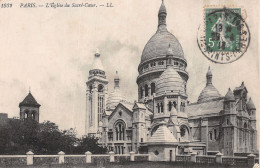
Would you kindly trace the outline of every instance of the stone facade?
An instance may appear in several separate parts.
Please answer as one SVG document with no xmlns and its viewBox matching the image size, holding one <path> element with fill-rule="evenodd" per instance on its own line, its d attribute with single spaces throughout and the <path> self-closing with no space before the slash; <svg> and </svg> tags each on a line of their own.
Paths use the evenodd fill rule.
<svg viewBox="0 0 260 168">
<path fill-rule="evenodd" d="M 166 25 L 166 20 L 167 12 L 163 2 L 158 12 L 158 29 L 154 36 L 149 40 L 144 49 L 141 58 L 141 62 L 138 67 L 139 74 L 137 78 L 138 92 L 138 102 L 131 103 L 126 100 L 120 90 L 119 83 L 120 79 L 117 72 L 114 79 L 115 85 L 114 90 L 108 94 L 107 86 L 108 82 L 100 58 L 100 53 L 96 53 L 92 69 L 89 72 L 89 77 L 87 83 L 86 135 L 93 135 L 99 138 L 99 143 L 118 154 L 124 154 L 133 151 L 137 153 L 148 152 L 151 156 L 150 160 L 172 160 L 176 154 L 184 154 L 195 153 L 198 155 L 204 155 L 210 153 L 215 154 L 220 152 L 226 155 L 232 155 L 238 152 L 256 152 L 256 123 L 255 116 L 256 110 L 252 100 L 247 98 L 247 90 L 243 83 L 232 91 L 229 89 L 226 96 L 222 97 L 218 91 L 213 85 L 213 75 L 209 67 L 206 77 L 207 81 L 206 86 L 198 97 L 198 101 L 194 103 L 187 103 L 188 96 L 186 92 L 186 86 L 189 76 L 186 71 L 187 63 L 183 53 L 182 48 L 175 36 L 168 32 Z"/>
</svg>

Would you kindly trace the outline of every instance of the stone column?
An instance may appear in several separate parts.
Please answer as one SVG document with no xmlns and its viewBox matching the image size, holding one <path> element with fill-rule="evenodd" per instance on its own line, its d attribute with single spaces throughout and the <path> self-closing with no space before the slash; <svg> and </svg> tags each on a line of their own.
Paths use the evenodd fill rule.
<svg viewBox="0 0 260 168">
<path fill-rule="evenodd" d="M 65 159 L 65 153 L 62 151 L 61 151 L 58 153 L 59 157 L 59 164 L 63 164 Z"/>
<path fill-rule="evenodd" d="M 131 151 L 130 154 L 130 161 L 134 161 L 134 156 L 135 152 Z"/>
<path fill-rule="evenodd" d="M 90 123 L 89 118 L 89 110 L 90 109 L 89 105 L 90 107 L 89 102 L 89 96 L 90 92 L 89 94 L 90 90 L 87 89 L 86 92 L 86 109 L 85 124 L 85 135 L 88 135 L 89 129 L 89 121 Z"/>
<path fill-rule="evenodd" d="M 249 167 L 250 166 L 254 166 L 255 164 L 255 157 L 257 157 L 253 154 L 249 154 L 247 157 Z"/>
<path fill-rule="evenodd" d="M 110 158 L 110 162 L 114 162 L 114 152 L 110 151 L 112 152 L 109 152 Z"/>
<path fill-rule="evenodd" d="M 136 124 L 136 153 L 139 153 L 139 145 L 140 147 L 139 138 L 139 124 Z"/>
<path fill-rule="evenodd" d="M 26 153 L 27 157 L 27 165 L 33 165 L 33 163 L 34 153 L 31 151 L 30 151 Z"/>
<path fill-rule="evenodd" d="M 222 164 L 222 158 L 223 154 L 219 152 L 219 153 L 216 154 L 216 163 L 218 163 Z"/>
<path fill-rule="evenodd" d="M 92 153 L 88 151 L 85 153 L 86 157 L 86 163 L 91 163 L 91 157 Z"/>
<path fill-rule="evenodd" d="M 135 129 L 133 125 L 132 130 L 132 131 L 131 144 L 132 142 L 131 146 L 132 144 L 132 151 L 135 151 L 135 139 L 134 141 L 135 137 L 135 133 L 134 129 Z"/>
<path fill-rule="evenodd" d="M 168 101 L 167 96 L 165 94 L 164 101 L 164 114 L 170 113 L 169 112 L 167 107 Z"/>
<path fill-rule="evenodd" d="M 191 152 L 191 162 L 197 163 L 196 162 L 196 157 L 197 153 L 193 152 L 192 154 Z"/>
<path fill-rule="evenodd" d="M 95 83 L 94 85 L 92 97 L 92 115 L 93 119 L 92 117 L 93 122 L 92 120 L 93 125 L 92 128 L 94 129 L 92 130 L 94 134 L 95 133 L 98 131 L 98 110 L 97 112 L 98 108 L 98 93 L 97 84 Z"/>
</svg>

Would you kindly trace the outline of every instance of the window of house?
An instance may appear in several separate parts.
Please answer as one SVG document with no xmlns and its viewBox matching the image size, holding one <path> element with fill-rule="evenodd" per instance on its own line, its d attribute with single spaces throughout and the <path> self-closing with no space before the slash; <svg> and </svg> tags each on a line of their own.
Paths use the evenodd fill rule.
<svg viewBox="0 0 260 168">
<path fill-rule="evenodd" d="M 229 125 L 229 119 L 226 119 L 226 124 Z"/>
<path fill-rule="evenodd" d="M 143 142 L 143 138 L 141 138 L 141 142 Z"/>
</svg>

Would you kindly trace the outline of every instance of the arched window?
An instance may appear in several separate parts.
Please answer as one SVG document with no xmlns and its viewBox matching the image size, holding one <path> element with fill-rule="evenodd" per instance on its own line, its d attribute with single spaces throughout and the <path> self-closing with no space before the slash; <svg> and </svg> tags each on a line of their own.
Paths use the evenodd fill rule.
<svg viewBox="0 0 260 168">
<path fill-rule="evenodd" d="M 123 123 L 122 122 L 118 122 L 120 123 L 117 123 L 115 127 L 116 133 L 116 140 L 125 140 L 124 135 L 125 137 L 125 127 Z"/>
<path fill-rule="evenodd" d="M 161 104 L 157 103 L 157 110 L 159 114 L 160 112 L 160 105 Z"/>
<path fill-rule="evenodd" d="M 247 128 L 247 123 L 245 121 L 244 126 L 244 128 Z"/>
<path fill-rule="evenodd" d="M 174 100 L 173 105 L 176 110 L 176 108 L 177 104 Z"/>
<path fill-rule="evenodd" d="M 146 83 L 145 88 L 145 97 L 149 96 L 148 95 L 148 85 Z"/>
<path fill-rule="evenodd" d="M 36 112 L 34 110 L 32 113 L 32 119 L 35 119 L 36 118 L 35 115 Z"/>
<path fill-rule="evenodd" d="M 152 96 L 154 92 L 155 94 L 155 83 L 151 83 L 151 94 Z"/>
<path fill-rule="evenodd" d="M 140 90 L 140 98 L 143 98 L 143 87 L 141 85 Z"/>
<path fill-rule="evenodd" d="M 25 117 L 23 118 L 28 118 L 29 116 L 29 111 L 25 111 Z"/>
<path fill-rule="evenodd" d="M 170 101 L 168 105 L 168 110 L 171 111 L 172 107 L 172 102 Z"/>
<path fill-rule="evenodd" d="M 180 109 L 181 113 L 183 110 L 183 103 L 181 102 Z"/>
<path fill-rule="evenodd" d="M 164 112 L 163 103 L 161 102 L 160 106 L 161 104 L 161 112 L 163 113 Z"/>
<path fill-rule="evenodd" d="M 103 92 L 104 88 L 105 87 L 101 84 L 99 84 L 98 87 L 98 92 Z"/>
<path fill-rule="evenodd" d="M 182 139 L 187 140 L 189 139 L 189 131 L 187 126 L 185 125 L 181 125 L 180 128 L 180 134 Z"/>
</svg>

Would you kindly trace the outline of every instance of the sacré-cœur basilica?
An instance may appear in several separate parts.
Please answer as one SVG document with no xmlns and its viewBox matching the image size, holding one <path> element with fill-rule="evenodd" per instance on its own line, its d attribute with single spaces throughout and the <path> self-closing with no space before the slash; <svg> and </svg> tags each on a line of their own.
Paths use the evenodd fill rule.
<svg viewBox="0 0 260 168">
<path fill-rule="evenodd" d="M 187 100 L 186 85 L 189 78 L 188 72 L 186 71 L 187 63 L 183 53 L 182 47 L 174 35 L 168 32 L 166 24 L 167 11 L 162 1 L 158 15 L 158 28 L 156 32 L 147 43 L 144 48 L 141 57 L 141 61 L 138 67 L 139 74 L 137 78 L 138 92 L 138 101 L 129 103 L 120 90 L 120 79 L 116 71 L 114 81 L 114 89 L 108 92 L 108 80 L 102 64 L 102 58 L 98 52 L 95 55 L 94 61 L 88 77 L 86 93 L 86 121 L 85 134 L 95 136 L 99 138 L 100 145 L 104 146 L 118 154 L 129 153 L 131 150 L 137 153 L 148 152 L 154 159 L 171 157 L 177 154 L 187 154 L 195 152 L 199 155 L 214 154 L 220 152 L 225 155 L 235 155 L 241 153 L 257 153 L 256 109 L 251 98 L 248 97 L 248 92 L 244 82 L 233 90 L 227 89 L 226 95 L 222 96 L 214 86 L 214 76 L 209 66 L 207 71 L 205 70 L 206 85 L 198 97 L 197 103 L 189 103 Z"/>
</svg>

